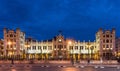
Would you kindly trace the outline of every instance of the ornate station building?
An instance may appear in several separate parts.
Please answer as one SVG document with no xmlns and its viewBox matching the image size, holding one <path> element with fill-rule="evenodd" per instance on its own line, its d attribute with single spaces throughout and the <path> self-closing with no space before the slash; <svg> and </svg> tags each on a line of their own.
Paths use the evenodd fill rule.
<svg viewBox="0 0 120 71">
<path fill-rule="evenodd" d="M 20 31 L 20 29 L 16 29 L 18 30 L 15 32 L 11 30 L 8 30 L 4 29 L 4 50 L 3 54 L 8 55 L 12 54 L 15 55 L 21 55 L 21 53 L 23 57 L 29 59 L 45 59 L 64 60 L 68 60 L 72 58 L 74 58 L 74 60 L 90 59 L 97 60 L 101 58 L 104 59 L 111 59 L 115 56 L 116 56 L 115 39 L 115 29 L 109 30 L 107 30 L 99 29 L 97 33 L 96 34 L 96 40 L 92 42 L 91 41 L 85 42 L 87 41 L 77 41 L 73 39 L 68 38 L 64 38 L 63 34 L 60 33 L 51 39 L 50 40 L 46 40 L 38 41 L 31 38 L 26 38 L 26 41 L 25 38 L 25 34 Z M 11 44 L 12 41 L 16 42 L 13 44 Z M 11 46 L 8 46 L 9 45 Z"/>
<path fill-rule="evenodd" d="M 40 58 L 47 59 L 45 58 L 50 59 L 70 59 L 72 57 L 77 60 L 80 59 L 89 59 L 87 58 L 95 59 L 99 59 L 99 55 L 98 50 L 100 49 L 96 47 L 96 42 L 89 42 L 91 41 L 87 42 L 83 41 L 83 42 L 72 40 L 74 39 L 65 39 L 62 34 L 60 34 L 58 35 L 52 39 L 51 40 L 41 41 L 39 42 L 35 40 L 33 40 L 30 38 L 29 37 L 26 41 L 26 44 L 30 46 L 28 47 L 27 48 L 27 52 L 25 53 L 29 54 L 29 58 Z"/>
<path fill-rule="evenodd" d="M 3 55 L 6 56 L 10 56 L 8 57 L 14 56 L 12 55 L 18 56 L 23 54 L 23 52 L 25 41 L 25 33 L 20 31 L 19 27 L 18 29 L 17 27 L 16 31 L 7 29 L 8 28 L 4 28 L 3 33 L 4 31 L 4 37 L 3 44 L 4 42 Z"/>
</svg>

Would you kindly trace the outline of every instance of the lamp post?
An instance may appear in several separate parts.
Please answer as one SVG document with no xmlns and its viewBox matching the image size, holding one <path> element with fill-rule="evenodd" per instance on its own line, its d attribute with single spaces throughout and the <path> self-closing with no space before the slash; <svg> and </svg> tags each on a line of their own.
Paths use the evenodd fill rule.
<svg viewBox="0 0 120 71">
<path fill-rule="evenodd" d="M 90 63 L 90 56 L 89 52 L 90 46 L 91 45 L 89 41 L 87 44 L 88 48 L 87 46 L 88 52 L 88 63 Z"/>
<path fill-rule="evenodd" d="M 27 60 L 29 55 L 28 54 L 28 49 L 30 46 L 28 43 L 28 41 L 25 46 L 25 47 L 27 51 L 25 51 L 24 55 L 24 57 L 26 52 L 26 58 Z"/>
<path fill-rule="evenodd" d="M 80 54 L 79 60 L 81 60 L 81 51 L 82 48 L 81 45 L 79 49 L 81 49 L 79 50 Z"/>
<path fill-rule="evenodd" d="M 73 54 L 73 47 L 70 47 L 72 51 L 71 55 L 72 53 L 72 56 L 70 56 L 72 65 L 74 65 L 74 61 Z M 68 41 L 68 45 L 71 46 L 72 44 L 72 42 L 70 41 Z"/>
<path fill-rule="evenodd" d="M 12 46 L 11 58 L 11 64 L 14 64 L 13 55 L 13 48 Z M 10 49 L 10 45 L 13 45 L 14 43 L 13 44 L 10 40 L 8 43 Z"/>
<path fill-rule="evenodd" d="M 11 44 L 11 42 L 9 40 L 7 43 L 9 47 L 7 50 L 7 59 L 9 55 L 9 51 Z"/>
<path fill-rule="evenodd" d="M 40 48 L 41 52 L 41 60 L 42 58 L 42 48 Z"/>
<path fill-rule="evenodd" d="M 91 60 L 93 57 L 93 51 L 94 47 L 92 47 L 94 46 L 90 47 L 91 51 Z"/>
</svg>

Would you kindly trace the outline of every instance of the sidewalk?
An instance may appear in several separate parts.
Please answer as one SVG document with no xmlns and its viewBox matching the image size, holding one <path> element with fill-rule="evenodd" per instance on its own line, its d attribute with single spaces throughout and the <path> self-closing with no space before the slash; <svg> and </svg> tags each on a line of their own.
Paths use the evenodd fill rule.
<svg viewBox="0 0 120 71">
<path fill-rule="evenodd" d="M 61 60 L 63 61 L 57 60 L 46 61 L 42 60 L 38 61 L 39 60 L 35 60 L 34 62 L 33 60 L 34 64 L 47 64 L 45 63 L 50 64 L 71 64 L 71 61 L 66 60 L 66 61 Z M 106 65 L 118 65 L 119 64 L 116 60 L 112 60 L 108 61 L 107 60 L 102 62 L 101 64 L 101 61 L 93 60 L 95 61 L 91 60 L 89 64 L 94 65 L 101 65 L 99 64 Z M 27 61 L 23 60 L 25 61 L 14 61 L 15 64 L 27 64 L 31 61 Z M 77 63 L 75 62 L 73 63 L 77 64 L 81 64 L 85 65 L 89 63 L 85 60 L 83 60 Z M 10 64 L 12 62 L 10 61 L 0 61 L 0 64 Z"/>
</svg>

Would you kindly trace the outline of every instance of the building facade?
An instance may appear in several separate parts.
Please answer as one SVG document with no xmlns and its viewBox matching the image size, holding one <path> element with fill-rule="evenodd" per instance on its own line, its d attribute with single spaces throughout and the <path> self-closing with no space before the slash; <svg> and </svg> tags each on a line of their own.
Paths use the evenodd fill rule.
<svg viewBox="0 0 120 71">
<path fill-rule="evenodd" d="M 3 55 L 5 56 L 9 56 L 10 57 L 14 55 L 14 56 L 18 55 L 22 55 L 23 54 L 23 50 L 25 42 L 25 33 L 21 32 L 22 31 L 18 28 L 17 27 L 16 31 L 7 29 L 8 28 L 4 28 L 3 33 L 4 31 L 4 47 L 3 51 L 4 51 Z"/>
<path fill-rule="evenodd" d="M 4 48 L 3 40 L 1 38 L 0 43 L 0 57 L 2 57 L 4 52 L 3 50 Z"/>
<path fill-rule="evenodd" d="M 27 54 L 26 56 L 30 58 L 31 60 L 31 58 L 44 59 L 51 59 L 62 60 L 66 60 L 71 59 L 72 56 L 74 58 L 74 60 L 87 59 L 99 59 L 99 55 L 98 53 L 99 49 L 96 45 L 96 44 L 95 40 L 94 42 L 89 42 L 91 41 L 87 42 L 83 41 L 83 42 L 72 40 L 74 39 L 65 39 L 63 35 L 61 34 L 58 35 L 53 38 L 54 39 L 43 41 L 38 41 L 31 39 L 26 39 L 26 44 L 30 46 L 26 48 L 26 54 Z"/>
<path fill-rule="evenodd" d="M 81 41 L 68 38 L 64 38 L 64 36 L 60 33 L 51 39 L 50 40 L 46 40 L 38 41 L 31 38 L 26 38 L 25 40 L 25 34 L 23 32 L 22 33 L 18 27 L 16 30 L 17 31 L 11 30 L 7 30 L 9 29 L 4 28 L 4 38 L 3 42 L 4 44 L 4 48 L 2 49 L 0 49 L 4 52 L 0 54 L 6 56 L 16 55 L 20 55 L 24 58 L 29 59 L 47 59 L 64 60 L 68 60 L 72 58 L 77 61 L 78 60 L 86 60 L 90 59 L 91 60 L 106 59 L 108 60 L 114 58 L 118 52 L 120 51 L 119 49 L 116 49 L 116 46 L 114 45 L 118 45 L 117 48 L 118 46 L 119 48 L 119 39 L 116 40 L 115 37 L 115 29 L 109 30 L 107 30 L 99 29 L 96 34 L 96 40 L 92 41 L 85 42 L 87 41 Z M 116 43 L 118 44 L 115 44 Z"/>
<path fill-rule="evenodd" d="M 120 57 L 120 38 L 116 38 L 116 56 L 119 57 Z"/>
<path fill-rule="evenodd" d="M 107 60 L 114 58 L 116 52 L 115 45 L 115 29 L 109 30 L 104 30 L 100 28 L 98 32 L 96 34 L 96 39 L 97 47 L 99 47 L 99 53 L 101 58 L 104 59 L 109 59 Z"/>
</svg>

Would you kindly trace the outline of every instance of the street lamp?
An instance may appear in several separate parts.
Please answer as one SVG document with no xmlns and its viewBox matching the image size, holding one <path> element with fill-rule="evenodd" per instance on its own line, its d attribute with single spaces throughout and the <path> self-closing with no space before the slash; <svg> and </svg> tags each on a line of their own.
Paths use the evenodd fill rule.
<svg viewBox="0 0 120 71">
<path fill-rule="evenodd" d="M 40 48 L 41 52 L 41 60 L 42 58 L 42 48 Z"/>
<path fill-rule="evenodd" d="M 81 51 L 82 47 L 80 45 L 80 47 L 79 50 L 80 48 L 79 53 L 80 53 L 79 60 L 81 60 Z"/>
<path fill-rule="evenodd" d="M 91 51 L 91 60 L 93 57 L 93 51 L 94 47 L 92 46 L 90 47 Z"/>
<path fill-rule="evenodd" d="M 29 55 L 28 54 L 28 48 L 31 46 L 27 43 L 25 46 L 27 51 L 26 52 L 26 58 L 27 60 Z M 24 54 L 25 54 L 25 53 L 24 52 Z"/>
<path fill-rule="evenodd" d="M 14 64 L 13 57 L 13 48 L 12 46 L 11 58 L 11 63 Z M 13 43 L 10 41 L 8 41 L 9 49 L 11 44 L 12 45 L 16 43 L 13 42 Z M 7 53 L 7 55 L 8 55 L 8 54 Z"/>
<path fill-rule="evenodd" d="M 8 59 L 9 54 L 10 55 L 9 51 L 11 44 L 11 42 L 9 40 L 7 43 L 9 47 L 7 50 L 7 55 L 6 55 Z"/>
<path fill-rule="evenodd" d="M 68 41 L 68 46 L 69 44 L 70 49 L 72 49 L 72 56 L 70 56 L 72 65 L 74 64 L 73 52 L 73 48 L 72 45 L 71 47 L 72 43 L 71 41 Z"/>
<path fill-rule="evenodd" d="M 87 44 L 88 48 L 87 46 L 88 52 L 88 64 L 90 62 L 90 58 L 89 49 L 91 44 L 90 43 L 89 41 Z"/>
</svg>

